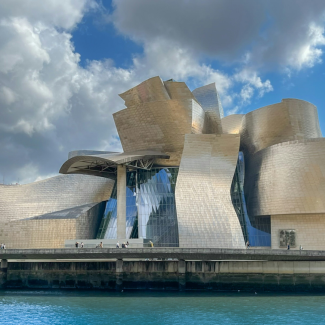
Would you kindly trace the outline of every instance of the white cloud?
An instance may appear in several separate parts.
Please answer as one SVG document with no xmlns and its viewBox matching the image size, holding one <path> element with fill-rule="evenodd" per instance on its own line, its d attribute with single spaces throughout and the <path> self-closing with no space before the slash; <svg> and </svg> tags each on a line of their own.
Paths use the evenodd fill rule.
<svg viewBox="0 0 325 325">
<path fill-rule="evenodd" d="M 256 72 L 251 70 L 245 69 L 244 69 L 237 73 L 233 76 L 234 80 L 245 85 L 243 87 L 241 90 L 240 95 L 242 102 L 242 104 L 249 104 L 251 99 L 254 96 L 255 88 L 258 92 L 258 96 L 261 97 L 266 93 L 274 90 L 269 79 L 263 82 Z"/>
<path fill-rule="evenodd" d="M 323 53 L 322 49 L 318 47 L 325 45 L 324 28 L 319 26 L 312 24 L 309 26 L 309 30 L 307 34 L 308 42 L 300 45 L 291 55 L 288 59 L 288 65 L 299 70 L 305 67 L 313 67 L 315 64 L 323 62 L 321 58 Z"/>
<path fill-rule="evenodd" d="M 141 43 L 147 43 L 159 40 L 175 43 L 181 48 L 185 48 L 203 57 L 209 56 L 227 64 L 240 63 L 255 69 L 271 70 L 287 67 L 299 70 L 304 67 L 310 67 L 320 62 L 324 40 L 325 2 L 321 0 L 306 1 L 302 0 L 265 0 L 257 1 L 245 0 L 222 1 L 208 0 L 197 1 L 181 0 L 177 1 L 171 0 L 155 1 L 139 0 L 135 1 L 125 0 L 115 0 L 114 4 L 116 9 L 111 17 L 115 25 L 120 32 Z"/>
<path fill-rule="evenodd" d="M 44 1 L 34 0 L 1 0 L 0 9 L 0 18 L 15 17 L 26 17 L 30 23 L 34 25 L 40 22 L 46 23 L 48 25 L 59 28 L 70 29 L 74 27 L 79 22 L 80 22 L 85 12 L 90 10 L 95 9 L 99 6 L 95 0 L 48 0 Z"/>
<path fill-rule="evenodd" d="M 191 89 L 215 81 L 227 112 L 237 112 L 255 96 L 262 96 L 273 89 L 270 80 L 262 80 L 257 68 L 274 62 L 291 70 L 314 65 L 321 60 L 324 35 L 320 13 L 324 6 L 319 1 L 313 10 L 303 4 L 305 16 L 300 8 L 294 16 L 276 10 L 270 12 L 279 25 L 265 32 L 268 37 L 261 37 L 259 29 L 265 18 L 263 11 L 272 2 L 237 1 L 235 6 L 227 1 L 206 0 L 195 2 L 169 0 L 150 2 L 142 0 L 134 1 L 119 0 L 115 2 L 116 11 L 110 18 L 121 33 L 143 44 L 143 54 L 134 57 L 132 66 L 123 69 L 115 66 L 109 58 L 101 61 L 90 61 L 86 68 L 79 65 L 80 56 L 74 49 L 71 37 L 72 30 L 77 27 L 85 13 L 90 10 L 100 10 L 100 5 L 93 0 L 3 0 L 0 4 L 0 146 L 1 153 L 0 172 L 9 181 L 15 182 L 18 177 L 22 183 L 51 175 L 57 171 L 66 158 L 68 151 L 78 149 L 121 150 L 111 114 L 123 108 L 123 101 L 116 95 L 151 77 L 159 74 L 163 79 L 172 78 L 188 82 Z M 204 59 L 209 56 L 228 64 L 235 62 L 237 70 L 234 74 L 215 68 Z M 298 20 L 303 27 L 299 27 L 299 38 L 296 34 Z M 274 9 L 281 3 L 274 1 Z"/>
</svg>

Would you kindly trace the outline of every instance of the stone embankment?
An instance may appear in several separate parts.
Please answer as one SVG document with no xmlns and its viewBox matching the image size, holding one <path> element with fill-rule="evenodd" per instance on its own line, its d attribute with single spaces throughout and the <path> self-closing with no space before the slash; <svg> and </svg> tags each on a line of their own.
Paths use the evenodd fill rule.
<svg viewBox="0 0 325 325">
<path fill-rule="evenodd" d="M 0 252 L 1 261 L 0 284 L 1 288 L 54 289 L 137 290 L 207 290 L 226 291 L 230 290 L 257 291 L 312 291 L 325 292 L 325 252 L 307 251 L 302 252 L 270 251 L 252 251 L 220 250 L 214 249 L 208 250 L 199 250 L 173 249 L 154 249 L 86 250 L 68 249 L 64 255 L 64 250 L 38 250 L 39 254 L 34 250 L 4 250 Z M 174 260 L 155 260 L 155 258 L 167 258 Z M 59 261 L 53 258 L 66 258 Z M 93 259 L 87 261 L 83 258 Z M 46 260 L 51 257 L 51 262 Z"/>
</svg>

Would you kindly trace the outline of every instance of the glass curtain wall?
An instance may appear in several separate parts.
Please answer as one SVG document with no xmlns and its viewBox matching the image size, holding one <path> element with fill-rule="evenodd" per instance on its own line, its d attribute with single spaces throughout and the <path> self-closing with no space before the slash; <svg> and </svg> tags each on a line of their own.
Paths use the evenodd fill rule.
<svg viewBox="0 0 325 325">
<path fill-rule="evenodd" d="M 154 168 L 150 170 L 139 169 L 127 172 L 126 207 L 126 234 L 127 238 L 143 238 L 152 241 L 155 246 L 172 247 L 179 247 L 178 236 L 178 231 L 175 198 L 175 189 L 178 172 L 178 168 Z M 117 230 L 117 208 L 116 187 L 115 185 L 110 200 L 107 202 L 105 211 L 98 234 L 97 238 L 116 238 Z"/>
<path fill-rule="evenodd" d="M 179 247 L 178 234 L 178 229 L 175 198 L 175 189 L 178 172 L 178 168 L 154 168 L 150 170 L 138 170 L 138 230 L 139 238 L 146 238 L 151 240 L 155 246 L 172 247 Z"/>
<path fill-rule="evenodd" d="M 271 246 L 271 237 L 270 216 L 255 217 L 253 221 L 248 216 L 244 192 L 245 165 L 244 156 L 243 152 L 239 152 L 237 164 L 231 188 L 231 196 L 233 205 L 236 212 L 241 225 L 242 230 L 245 242 L 249 241 L 250 246 Z"/>
</svg>

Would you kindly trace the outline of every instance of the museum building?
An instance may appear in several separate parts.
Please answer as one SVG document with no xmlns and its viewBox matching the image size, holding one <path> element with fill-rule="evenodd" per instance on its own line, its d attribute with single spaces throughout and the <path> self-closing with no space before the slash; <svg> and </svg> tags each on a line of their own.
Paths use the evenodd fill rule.
<svg viewBox="0 0 325 325">
<path fill-rule="evenodd" d="M 7 248 L 46 248 L 65 247 L 65 241 L 110 240 L 114 243 L 135 240 L 145 246 L 150 240 L 156 247 L 215 248 L 244 248 L 248 241 L 252 247 L 286 248 L 289 243 L 294 250 L 302 246 L 306 249 L 325 249 L 325 140 L 321 134 L 316 107 L 306 101 L 295 99 L 284 99 L 279 103 L 263 107 L 245 114 L 236 114 L 223 117 L 223 109 L 214 83 L 191 91 L 185 83 L 172 80 L 163 81 L 158 77 L 154 77 L 119 95 L 125 102 L 126 108 L 113 115 L 124 153 L 84 150 L 72 151 L 60 170 L 61 175 L 30 184 L 16 186 L 0 185 L 0 242 L 6 243 Z"/>
</svg>

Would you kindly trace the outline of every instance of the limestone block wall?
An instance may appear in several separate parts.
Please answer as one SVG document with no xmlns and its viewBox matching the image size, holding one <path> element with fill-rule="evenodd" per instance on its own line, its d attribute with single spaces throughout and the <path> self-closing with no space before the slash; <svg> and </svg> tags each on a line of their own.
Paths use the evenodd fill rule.
<svg viewBox="0 0 325 325">
<path fill-rule="evenodd" d="M 303 214 L 281 215 L 271 215 L 271 241 L 272 249 L 279 249 L 280 237 L 280 230 L 296 230 L 296 247 L 291 247 L 291 249 L 299 249 L 300 245 L 306 250 L 325 250 L 325 213 L 321 214 Z"/>
</svg>

